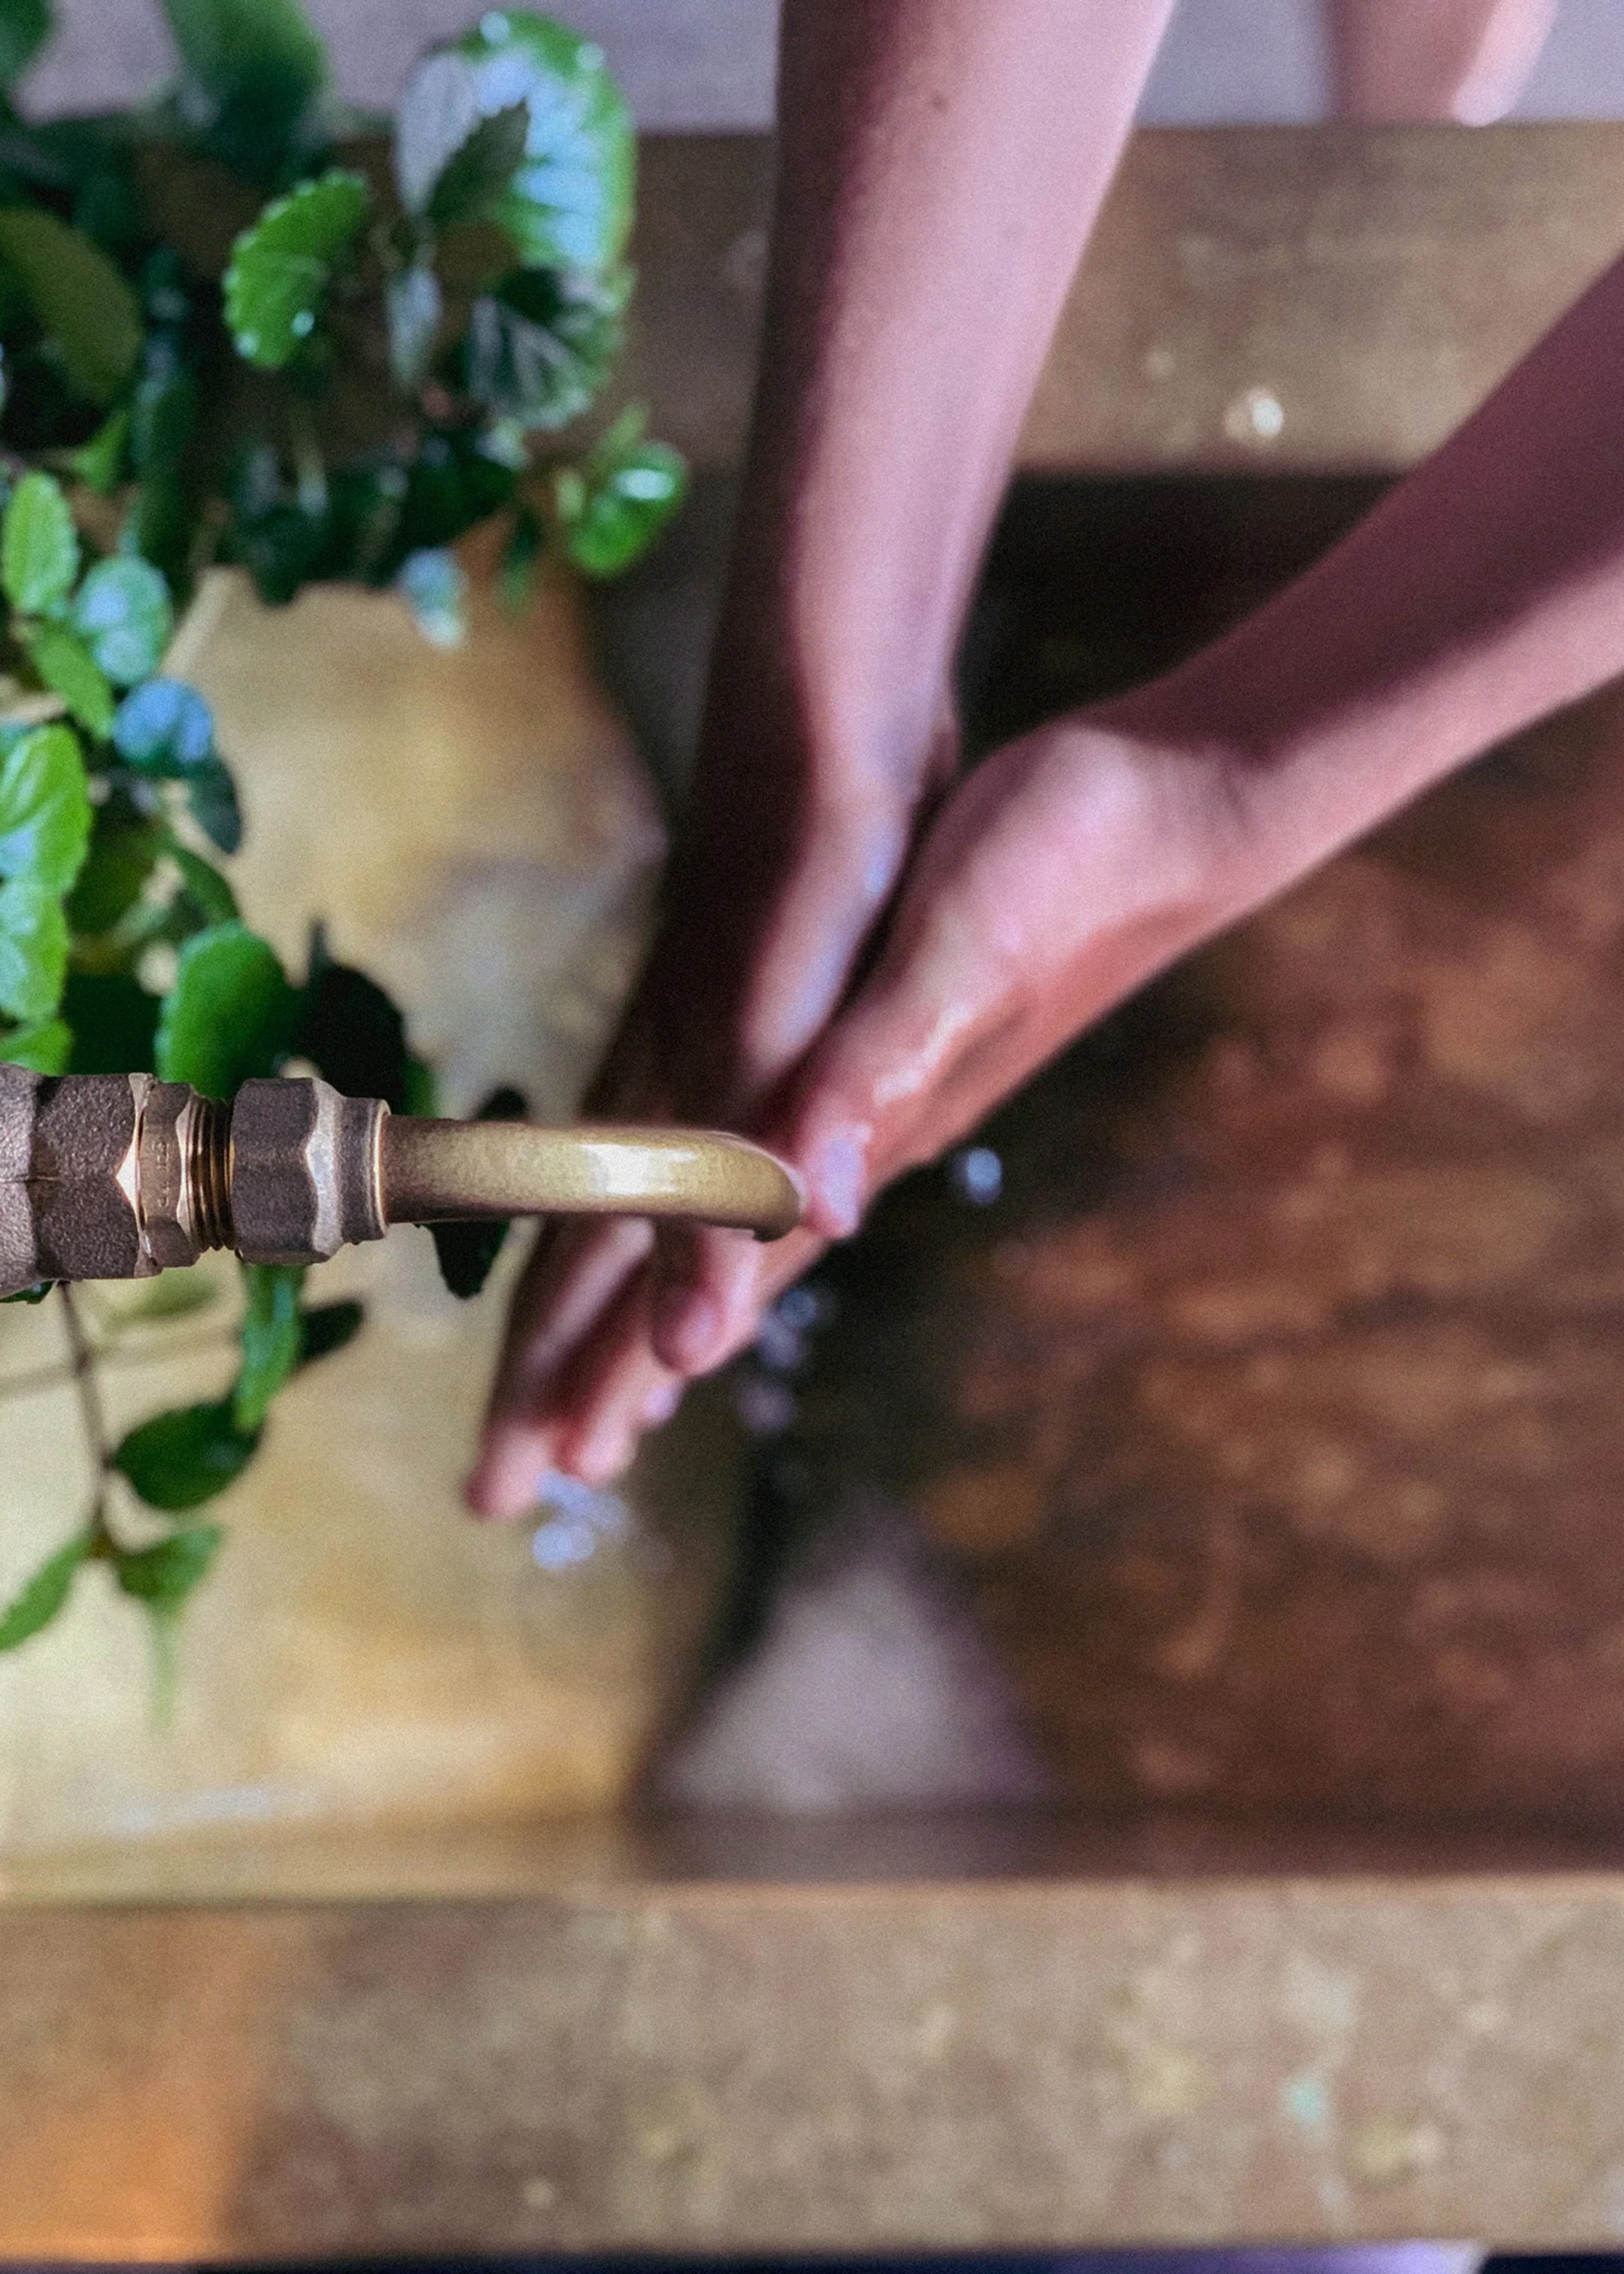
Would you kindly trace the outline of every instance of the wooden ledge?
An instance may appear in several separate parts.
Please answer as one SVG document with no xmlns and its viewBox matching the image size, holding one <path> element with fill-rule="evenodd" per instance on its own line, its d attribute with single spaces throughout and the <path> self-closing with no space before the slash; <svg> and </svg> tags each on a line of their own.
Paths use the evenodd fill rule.
<svg viewBox="0 0 1624 2274">
<path fill-rule="evenodd" d="M 722 1828 L 680 1841 L 611 1829 L 471 1838 L 460 1871 L 450 1840 L 427 1843 L 412 1900 L 409 1841 L 364 1901 L 366 1845 L 330 1859 L 329 1900 L 311 1900 L 312 1864 L 216 1877 L 215 1899 L 11 1910 L 0 1944 L 0 2257 L 11 2260 L 225 2262 L 546 2251 L 828 2252 L 1491 2235 L 1500 2247 L 1610 2247 L 1624 2220 L 1624 1881 L 1582 1844 L 1288 1840 L 1169 1825 L 1110 1833 L 1011 1822 L 1002 1832 L 915 1818 L 907 1826 Z"/>
<path fill-rule="evenodd" d="M 1560 124 L 1455 127 L 1142 130 L 1133 139 L 1065 313 L 1021 444 L 1026 470 L 1078 473 L 1225 470 L 1395 472 L 1438 444 L 1624 246 L 1624 124 Z M 737 463 L 747 421 L 771 194 L 771 147 L 764 136 L 647 137 L 635 258 L 642 276 L 628 387 L 652 404 L 658 426 L 703 467 Z"/>
</svg>

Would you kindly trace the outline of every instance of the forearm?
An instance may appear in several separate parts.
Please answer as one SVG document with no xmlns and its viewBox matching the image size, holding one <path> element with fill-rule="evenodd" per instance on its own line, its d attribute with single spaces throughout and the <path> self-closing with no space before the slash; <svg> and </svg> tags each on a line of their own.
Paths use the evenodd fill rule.
<svg viewBox="0 0 1624 2274">
<path fill-rule="evenodd" d="M 792 714 L 801 746 L 829 768 L 914 764 L 946 689 L 962 614 L 1034 386 L 1079 255 L 1112 174 L 1171 0 L 867 0 L 860 7 L 787 0 L 783 27 L 779 177 L 764 327 L 764 359 L 741 505 L 740 546 L 716 659 L 716 706 L 761 712 L 764 697 Z"/>
<path fill-rule="evenodd" d="M 1504 116 L 1521 91 L 1554 21 L 1557 0 L 1327 0 L 1326 15 L 1338 108 L 1344 116 L 1371 121 L 1444 120 L 1477 125 Z"/>
<path fill-rule="evenodd" d="M 1234 632 L 1163 680 L 1094 714 L 1143 740 L 1220 753 L 1243 825 L 1238 840 L 1264 888 L 1302 871 L 1476 754 L 1624 670 L 1624 261 L 1609 271 L 1440 451 L 1402 484 L 1317 567 Z"/>
<path fill-rule="evenodd" d="M 1029 398 L 1081 247 L 1108 185 L 1170 0 L 787 0 L 783 27 L 779 174 L 763 328 L 763 371 L 695 781 L 667 885 L 667 921 L 649 975 L 653 1024 L 670 1038 L 681 1111 L 737 1118 L 799 1057 L 845 993 L 873 925 L 894 892 L 923 803 L 952 767 L 951 674 L 961 621 Z"/>
</svg>

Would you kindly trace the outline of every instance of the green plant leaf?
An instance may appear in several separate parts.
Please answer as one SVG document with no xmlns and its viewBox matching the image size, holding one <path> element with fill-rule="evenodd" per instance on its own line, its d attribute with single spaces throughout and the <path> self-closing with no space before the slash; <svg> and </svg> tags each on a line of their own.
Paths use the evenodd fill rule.
<svg viewBox="0 0 1624 2274">
<path fill-rule="evenodd" d="M 79 574 L 79 542 L 65 494 L 58 482 L 49 474 L 35 471 L 25 475 L 11 495 L 0 529 L 0 579 L 11 606 L 28 615 L 43 615 L 65 600 Z"/>
<path fill-rule="evenodd" d="M 508 190 L 524 155 L 530 121 L 529 108 L 523 100 L 481 119 L 452 154 L 434 182 L 427 202 L 425 216 L 432 228 L 444 230 L 484 219 L 500 196 Z"/>
<path fill-rule="evenodd" d="M 626 571 L 645 553 L 680 508 L 687 487 L 687 466 L 680 455 L 667 446 L 632 436 L 617 443 L 612 435 L 587 463 L 574 511 L 564 519 L 565 549 L 570 561 L 590 577 L 609 578 Z"/>
<path fill-rule="evenodd" d="M 188 779 L 187 793 L 189 809 L 199 827 L 217 848 L 229 855 L 239 850 L 243 835 L 243 819 L 234 778 L 222 761 L 215 759 L 195 772 Z"/>
<path fill-rule="evenodd" d="M 231 536 L 233 555 L 248 568 L 260 598 L 271 606 L 282 605 L 292 599 L 304 584 L 314 577 L 322 565 L 330 537 L 330 515 L 326 511 L 309 510 L 296 502 L 282 501 L 250 516 L 238 511 L 232 521 Z"/>
<path fill-rule="evenodd" d="M 152 1072 L 160 1002 L 129 973 L 72 973 L 69 975 L 63 996 L 62 1011 L 72 1034 L 72 1049 L 69 1070 L 79 1074 L 103 1074 Z"/>
<path fill-rule="evenodd" d="M 62 697 L 74 719 L 98 740 L 108 734 L 112 725 L 115 700 L 110 684 L 83 641 L 65 626 L 50 621 L 28 621 L 18 627 L 33 666 L 44 684 Z"/>
<path fill-rule="evenodd" d="M 304 1338 L 301 1366 L 314 1364 L 344 1348 L 362 1329 L 365 1316 L 365 1307 L 359 1301 L 343 1300 L 310 1307 L 303 1314 Z"/>
<path fill-rule="evenodd" d="M 44 331 L 56 343 L 71 381 L 94 403 L 109 406 L 132 374 L 140 350 L 141 325 L 136 297 L 109 259 L 84 235 L 42 207 L 0 207 L 0 262 L 19 286 Z"/>
<path fill-rule="evenodd" d="M 165 846 L 165 833 L 158 825 L 132 814 L 110 827 L 104 817 L 99 821 L 86 858 L 67 903 L 68 920 L 74 933 L 94 937 L 111 931 L 139 901 Z"/>
<path fill-rule="evenodd" d="M 437 1118 L 440 1111 L 439 1081 L 433 1069 L 414 1054 L 407 1060 L 402 1086 L 405 1112 L 418 1118 Z"/>
<path fill-rule="evenodd" d="M 274 1074 L 295 1043 L 300 1005 L 270 945 L 239 923 L 228 923 L 198 934 L 181 946 L 175 979 L 162 1005 L 156 1038 L 156 1069 L 165 1081 L 189 1081 L 207 1096 L 229 1099 L 248 1079 Z"/>
<path fill-rule="evenodd" d="M 228 1488 L 251 1460 L 259 1441 L 238 1431 L 229 1400 L 167 1412 L 133 1428 L 117 1449 L 112 1463 L 147 1505 L 177 1514 L 202 1505 Z"/>
<path fill-rule="evenodd" d="M 10 89 L 52 32 L 53 25 L 49 0 L 0 0 L 0 85 Z"/>
<path fill-rule="evenodd" d="M 409 1111 L 409 1069 L 410 1057 L 402 1015 L 384 990 L 365 973 L 330 960 L 320 929 L 312 940 L 310 975 L 304 994 L 296 1050 L 312 1063 L 321 1075 L 346 1096 L 382 1098 L 394 1111 Z"/>
<path fill-rule="evenodd" d="M 93 1542 L 87 1531 L 70 1540 L 39 1567 L 0 1616 L 0 1653 L 13 1650 L 50 1624 L 66 1606 L 75 1580 Z"/>
<path fill-rule="evenodd" d="M 410 215 L 425 217 L 437 183 L 447 166 L 478 131 L 482 122 L 477 72 L 472 61 L 452 49 L 442 48 L 425 53 L 411 72 L 399 104 L 395 123 L 395 172 L 402 206 Z"/>
<path fill-rule="evenodd" d="M 169 849 L 180 872 L 183 892 L 195 907 L 201 920 L 197 929 L 207 929 L 238 921 L 240 913 L 236 895 L 229 881 L 212 864 L 185 847 L 175 843 Z"/>
<path fill-rule="evenodd" d="M 530 430 L 556 432 L 588 410 L 606 382 L 621 346 L 623 311 L 630 290 L 629 273 L 622 270 L 598 277 L 522 269 L 512 272 L 494 290 L 477 297 L 470 311 L 463 361 L 467 391 L 492 414 Z"/>
<path fill-rule="evenodd" d="M 46 892 L 60 896 L 71 889 L 84 862 L 90 836 L 92 811 L 83 760 L 77 737 L 67 727 L 54 722 L 23 732 L 0 761 L 0 877 L 26 880 Z"/>
<path fill-rule="evenodd" d="M 498 572 L 497 591 L 503 609 L 516 614 L 527 605 L 534 591 L 546 543 L 545 529 L 539 515 L 529 504 L 522 504 L 515 511 Z"/>
<path fill-rule="evenodd" d="M 184 587 L 193 572 L 192 551 L 196 536 L 196 504 L 186 486 L 169 471 L 158 471 L 144 478 L 131 498 L 120 534 L 121 548 L 149 561 L 179 588 Z"/>
<path fill-rule="evenodd" d="M 155 568 L 141 558 L 122 555 L 102 561 L 91 568 L 74 599 L 70 621 L 102 674 L 117 688 L 129 688 L 157 670 L 174 626 L 168 583 Z"/>
<path fill-rule="evenodd" d="M 204 765 L 216 755 L 213 713 L 204 698 L 183 681 L 160 676 L 150 678 L 124 697 L 112 722 L 111 739 L 120 758 L 133 769 L 155 777 L 178 779 Z"/>
<path fill-rule="evenodd" d="M 64 1020 L 59 1019 L 14 1028 L 11 1034 L 0 1038 L 0 1061 L 48 1075 L 57 1076 L 69 1070 L 74 1043 L 73 1031 Z"/>
<path fill-rule="evenodd" d="M 635 136 L 629 110 L 598 47 L 555 21 L 526 10 L 490 11 L 464 39 L 425 61 L 432 64 L 443 55 L 462 59 L 472 72 L 471 109 L 478 118 L 492 119 L 521 101 L 529 113 L 524 151 L 507 186 L 483 210 L 506 232 L 526 266 L 587 271 L 610 267 L 623 253 L 631 222 L 635 175 Z M 437 179 L 468 132 L 471 118 L 430 171 L 428 145 L 402 158 L 402 182 Z M 438 100 L 443 137 L 455 115 L 448 76 Z M 403 103 L 402 131 L 410 121 Z"/>
<path fill-rule="evenodd" d="M 248 1436 L 259 1431 L 273 1399 L 300 1365 L 305 1339 L 299 1300 L 305 1275 L 302 1267 L 244 1265 L 246 1306 L 241 1327 L 242 1362 L 233 1393 L 233 1415 L 238 1430 Z"/>
<path fill-rule="evenodd" d="M 470 1299 L 481 1292 L 512 1228 L 508 1222 L 476 1223 L 440 1223 L 430 1227 L 441 1277 L 449 1291 L 460 1299 Z M 493 1092 L 482 1104 L 475 1118 L 483 1120 L 523 1119 L 527 1111 L 526 1100 L 518 1090 L 505 1087 Z"/>
<path fill-rule="evenodd" d="M 327 57 L 322 43 L 296 0 L 164 0 L 165 11 L 184 62 L 178 103 L 183 118 L 216 154 L 253 180 L 274 181 L 309 132 L 310 119 L 327 79 Z"/>
<path fill-rule="evenodd" d="M 69 934 L 60 898 L 26 877 L 0 885 L 0 1013 L 29 1024 L 51 1020 L 60 1002 L 67 973 Z"/>
<path fill-rule="evenodd" d="M 199 387 L 192 373 L 181 362 L 179 351 L 166 334 L 148 339 L 143 358 L 143 369 L 132 398 L 128 422 L 128 454 L 135 472 L 143 477 L 173 471 L 184 455 L 196 425 Z"/>
<path fill-rule="evenodd" d="M 134 184 L 129 115 L 115 113 L 38 122 L 29 131 L 49 163 L 60 170 L 71 194 L 71 217 L 75 229 L 116 257 L 139 239 L 147 225 Z"/>
<path fill-rule="evenodd" d="M 335 168 L 274 200 L 237 240 L 223 285 L 226 318 L 239 355 L 263 369 L 279 369 L 289 362 L 314 330 L 323 297 L 335 267 L 350 251 L 370 209 L 371 193 L 362 177 Z"/>
<path fill-rule="evenodd" d="M 440 1274 L 449 1292 L 461 1300 L 470 1300 L 482 1291 L 510 1233 L 511 1224 L 506 1221 L 482 1223 L 450 1223 L 430 1225 Z"/>
<path fill-rule="evenodd" d="M 407 492 L 395 531 L 395 566 L 410 552 L 447 546 L 509 502 L 516 483 L 513 467 L 481 448 L 479 438 L 465 432 L 451 434 L 432 433 L 425 437 L 408 476 Z"/>
<path fill-rule="evenodd" d="M 215 1524 L 184 1526 L 147 1549 L 119 1552 L 113 1560 L 117 1584 L 124 1593 L 155 1609 L 173 1612 L 180 1608 L 206 1575 L 224 1537 L 222 1528 Z"/>
<path fill-rule="evenodd" d="M 71 455 L 73 476 L 98 495 L 106 496 L 115 493 L 124 478 L 131 431 L 131 412 L 122 408 L 113 412 L 89 440 Z"/>
<path fill-rule="evenodd" d="M 417 261 L 391 277 L 387 289 L 386 306 L 391 370 L 398 386 L 410 392 L 420 384 L 433 349 L 442 317 L 443 297 L 440 282 L 432 269 Z"/>
<path fill-rule="evenodd" d="M 207 1273 L 187 1267 L 174 1267 L 143 1283 L 131 1299 L 119 1304 L 114 1330 L 121 1334 L 130 1328 L 169 1323 L 194 1315 L 215 1305 L 221 1299 L 219 1284 Z"/>
</svg>

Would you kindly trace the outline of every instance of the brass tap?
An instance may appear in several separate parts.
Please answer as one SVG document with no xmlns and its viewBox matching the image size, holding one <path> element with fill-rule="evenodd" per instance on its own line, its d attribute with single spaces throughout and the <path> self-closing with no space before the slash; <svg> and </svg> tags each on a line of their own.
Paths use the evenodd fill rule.
<svg viewBox="0 0 1624 2274">
<path fill-rule="evenodd" d="M 252 1081 L 225 1103 L 146 1074 L 50 1078 L 0 1065 L 0 1297 L 43 1281 L 144 1277 L 227 1247 L 252 1263 L 307 1264 L 329 1258 L 343 1245 L 381 1238 L 389 1224 L 494 1219 L 559 1213 L 677 1217 L 778 1237 L 800 1222 L 802 1197 L 793 1173 L 770 1153 L 737 1137 L 693 1129 L 590 1126 L 559 1129 L 500 1120 L 468 1123 L 394 1116 L 383 1101 L 345 1098 L 320 1079 Z"/>
</svg>

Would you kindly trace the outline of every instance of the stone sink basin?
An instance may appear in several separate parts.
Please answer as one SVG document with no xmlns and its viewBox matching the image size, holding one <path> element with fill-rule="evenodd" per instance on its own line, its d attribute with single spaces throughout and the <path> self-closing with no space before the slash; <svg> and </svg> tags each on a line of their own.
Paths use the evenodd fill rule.
<svg viewBox="0 0 1624 2274">
<path fill-rule="evenodd" d="M 239 2261 L 442 2253 L 863 2251 L 1432 2236 L 1536 2248 L 1616 2248 L 1624 2218 L 1624 700 L 1611 692 L 1495 754 L 1124 1009 L 978 1135 L 987 1160 L 912 1178 L 820 1276 L 819 1331 L 738 1367 L 633 1485 L 629 1540 L 576 1561 L 454 1532 L 455 1456 L 401 1410 L 395 1365 L 427 1370 L 471 1423 L 485 1349 L 457 1345 L 410 1261 L 393 1267 L 367 1421 L 398 1466 L 354 1470 L 358 1524 L 335 1596 L 312 1580 L 332 1544 L 313 1484 L 237 1542 L 237 1611 L 197 1638 L 206 1683 L 179 1719 L 212 1782 L 163 1772 L 132 1675 L 118 1713 L 71 1667 L 1 1695 L 10 1829 L 0 1894 L 0 2259 Z M 1432 139 L 1145 137 L 1068 319 L 966 654 L 966 712 L 981 743 L 1165 662 L 1313 557 L 1614 248 L 1624 155 L 1613 129 Z M 639 349 L 664 426 L 716 466 L 735 442 L 759 259 L 763 154 L 733 144 L 650 153 L 644 297 L 681 371 Z M 647 747 L 677 763 L 729 500 L 713 473 L 673 542 L 598 613 L 598 644 Z M 480 821 L 445 1035 L 507 1051 L 537 968 L 510 803 Z M 643 844 L 608 893 L 620 975 L 576 965 L 576 1064 L 633 949 L 658 824 L 617 758 L 620 805 L 572 804 L 607 844 Z M 354 952 L 387 960 L 393 870 L 374 842 Z M 1274 472 L 1225 410 L 1267 381 L 1286 407 Z M 288 1419 L 308 1478 L 343 1424 L 344 1359 L 320 1416 Z M 796 1686 L 814 1609 L 849 1679 Z M 436 1461 L 443 1504 L 394 1528 L 395 1494 Z M 422 928 L 398 942 L 403 993 L 432 976 Z M 883 1510 L 886 1571 L 868 1561 L 851 1508 Z M 274 1788 L 275 1810 L 182 1803 Z"/>
</svg>

